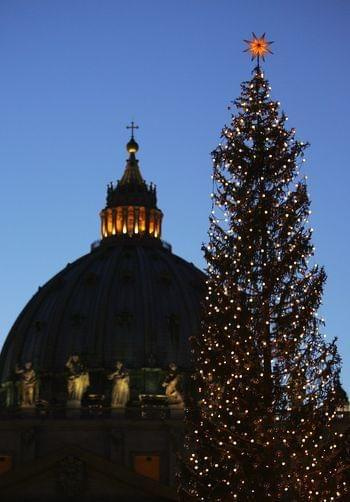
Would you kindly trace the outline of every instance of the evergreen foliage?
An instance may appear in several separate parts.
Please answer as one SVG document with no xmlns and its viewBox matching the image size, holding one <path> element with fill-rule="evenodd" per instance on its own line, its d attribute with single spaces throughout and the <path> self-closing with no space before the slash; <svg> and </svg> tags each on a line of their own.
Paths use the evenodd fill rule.
<svg viewBox="0 0 350 502">
<path fill-rule="evenodd" d="M 279 108 L 279 103 L 271 99 L 269 84 L 259 66 L 253 72 L 252 80 L 242 83 L 241 96 L 233 103 L 235 111 L 230 125 L 222 129 L 222 141 L 213 153 L 213 210 L 210 218 L 209 243 L 204 247 L 208 276 L 201 335 L 193 340 L 194 384 L 199 393 L 199 403 L 190 403 L 187 413 L 187 460 L 183 462 L 180 487 L 181 494 L 202 501 L 318 501 L 345 500 L 347 491 L 345 478 L 348 467 L 341 447 L 344 440 L 334 427 L 338 407 L 343 403 L 339 391 L 340 360 L 335 341 L 327 344 L 321 332 L 323 323 L 317 313 L 321 303 L 326 276 L 324 269 L 309 263 L 314 251 L 308 221 L 310 204 L 305 180 L 299 172 L 307 145 L 295 139 L 295 130 L 286 128 L 287 117 Z"/>
</svg>

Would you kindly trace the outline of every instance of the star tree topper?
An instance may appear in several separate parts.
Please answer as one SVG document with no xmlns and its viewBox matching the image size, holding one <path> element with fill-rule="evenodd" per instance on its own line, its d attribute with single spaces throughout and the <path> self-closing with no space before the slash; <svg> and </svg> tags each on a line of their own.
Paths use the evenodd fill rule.
<svg viewBox="0 0 350 502">
<path fill-rule="evenodd" d="M 274 54 L 270 49 L 270 45 L 274 42 L 268 41 L 265 37 L 265 32 L 261 37 L 257 37 L 253 31 L 252 36 L 254 37 L 250 40 L 245 40 L 243 41 L 248 44 L 247 50 L 246 48 L 244 52 L 248 52 L 249 51 L 252 57 L 251 59 L 253 60 L 257 57 L 258 67 L 261 57 L 264 62 L 266 54 Z"/>
</svg>

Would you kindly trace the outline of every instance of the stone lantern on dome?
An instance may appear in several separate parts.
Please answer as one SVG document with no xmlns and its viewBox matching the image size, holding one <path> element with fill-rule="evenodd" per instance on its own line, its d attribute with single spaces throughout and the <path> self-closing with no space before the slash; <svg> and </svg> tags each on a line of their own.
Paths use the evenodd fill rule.
<svg viewBox="0 0 350 502">
<path fill-rule="evenodd" d="M 157 239 L 161 239 L 161 228 L 163 213 L 157 206 L 156 186 L 152 184 L 147 185 L 141 174 L 136 156 L 139 146 L 134 138 L 133 131 L 135 127 L 132 122 L 132 136 L 126 147 L 129 155 L 123 176 L 115 186 L 111 183 L 107 189 L 107 196 L 106 207 L 100 212 L 101 222 L 101 235 L 102 239 L 109 238 L 115 236 L 136 236 L 153 238 Z"/>
</svg>

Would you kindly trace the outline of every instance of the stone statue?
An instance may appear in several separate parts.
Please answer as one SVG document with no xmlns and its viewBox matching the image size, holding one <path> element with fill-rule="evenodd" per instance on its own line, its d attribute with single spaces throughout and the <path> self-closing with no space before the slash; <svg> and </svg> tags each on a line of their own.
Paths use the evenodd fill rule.
<svg viewBox="0 0 350 502">
<path fill-rule="evenodd" d="M 89 375 L 85 367 L 81 361 L 79 355 L 71 355 L 66 364 L 69 374 L 68 372 L 67 384 L 68 400 L 73 401 L 81 401 L 82 397 L 90 383 L 89 380 Z"/>
<path fill-rule="evenodd" d="M 117 361 L 115 366 L 115 370 L 109 374 L 107 378 L 113 381 L 112 396 L 111 402 L 111 406 L 115 408 L 118 407 L 125 407 L 130 397 L 130 380 L 129 375 L 127 371 L 124 367 L 122 361 Z"/>
<path fill-rule="evenodd" d="M 165 389 L 165 394 L 168 398 L 170 404 L 174 404 L 183 405 L 183 397 L 181 389 L 181 385 L 182 377 L 178 370 L 177 365 L 173 362 L 169 364 L 169 371 L 162 385 Z"/>
<path fill-rule="evenodd" d="M 32 362 L 25 362 L 23 369 L 16 365 L 15 372 L 20 377 L 18 388 L 19 386 L 19 401 L 21 407 L 31 407 L 35 406 L 35 394 L 37 383 L 37 378 L 36 373 L 32 366 Z"/>
</svg>

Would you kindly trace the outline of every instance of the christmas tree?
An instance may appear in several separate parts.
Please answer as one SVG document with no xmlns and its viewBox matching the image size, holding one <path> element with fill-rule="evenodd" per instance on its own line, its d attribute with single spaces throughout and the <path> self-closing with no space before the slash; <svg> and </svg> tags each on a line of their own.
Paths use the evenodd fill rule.
<svg viewBox="0 0 350 502">
<path fill-rule="evenodd" d="M 188 459 L 184 461 L 180 478 L 180 491 L 184 499 L 188 496 L 201 501 L 325 501 L 346 499 L 346 460 L 341 452 L 344 439 L 334 428 L 337 407 L 341 404 L 339 389 L 340 360 L 335 342 L 327 343 L 322 333 L 323 320 L 318 316 L 326 275 L 324 269 L 310 263 L 314 252 L 309 225 L 310 204 L 305 180 L 299 172 L 307 144 L 295 139 L 295 130 L 286 128 L 287 117 L 280 109 L 279 103 L 271 99 L 269 82 L 265 78 L 259 58 L 269 52 L 269 41 L 255 36 L 249 43 L 250 53 L 258 58 L 251 80 L 243 83 L 240 97 L 233 103 L 235 109 L 231 123 L 222 129 L 222 141 L 213 153 L 213 210 L 210 218 L 209 243 L 204 247 L 208 276 L 201 335 L 193 339 L 192 348 L 195 370 L 193 378 L 200 400 L 188 405 L 186 444 Z"/>
</svg>

